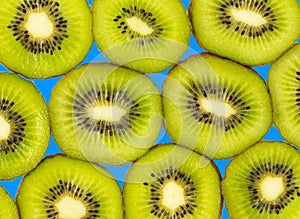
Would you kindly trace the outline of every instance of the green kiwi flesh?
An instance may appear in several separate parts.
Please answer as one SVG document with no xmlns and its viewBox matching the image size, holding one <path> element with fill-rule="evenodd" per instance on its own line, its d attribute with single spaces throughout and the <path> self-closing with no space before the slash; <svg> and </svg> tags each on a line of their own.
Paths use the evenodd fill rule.
<svg viewBox="0 0 300 219">
<path fill-rule="evenodd" d="M 293 147 L 285 143 L 279 142 L 261 142 L 252 147 L 232 160 L 232 162 L 227 166 L 225 179 L 222 182 L 222 191 L 228 212 L 232 219 L 248 218 L 265 219 L 296 219 L 300 218 L 300 192 L 299 188 L 300 184 L 300 153 Z"/>
<path fill-rule="evenodd" d="M 46 158 L 39 164 L 35 170 L 25 176 L 19 188 L 17 195 L 17 203 L 19 207 L 21 218 L 40 219 L 56 219 L 60 218 L 67 219 L 77 219 L 86 218 L 93 219 L 100 218 L 123 219 L 121 190 L 114 178 L 108 171 L 101 167 L 84 161 L 73 159 L 63 155 L 54 155 Z"/>
<path fill-rule="evenodd" d="M 200 45 L 211 52 L 246 65 L 259 65 L 268 63 L 282 55 L 287 49 L 293 45 L 300 35 L 300 11 L 297 0 L 287 0 L 283 1 L 277 0 L 192 0 L 190 6 L 190 16 L 195 36 Z"/>
<path fill-rule="evenodd" d="M 53 90 L 49 106 L 51 126 L 53 135 L 59 147 L 67 154 L 73 157 L 81 159 L 115 165 L 120 165 L 136 159 L 147 151 L 150 147 L 154 145 L 159 134 L 162 123 L 162 105 L 160 92 L 153 82 L 145 75 L 123 67 L 120 67 L 106 63 L 85 65 L 73 71 L 61 80 Z"/>
<path fill-rule="evenodd" d="M 0 211 L 0 218 L 3 219 L 18 219 L 19 217 L 18 210 L 16 205 L 13 199 L 12 198 L 2 186 L 0 186 L 0 202 L 1 206 Z"/>
<path fill-rule="evenodd" d="M 8 180 L 24 174 L 33 169 L 41 160 L 48 146 L 50 136 L 49 121 L 46 103 L 41 95 L 32 83 L 14 74 L 4 73 L 0 73 L 0 79 L 1 83 L 0 90 L 0 180 L 4 179 Z"/>
<path fill-rule="evenodd" d="M 273 107 L 274 122 L 283 137 L 289 142 L 299 147 L 300 147 L 300 89 L 300 45 L 296 44 L 295 46 L 288 51 L 274 63 L 272 63 L 270 71 L 268 77 L 268 82 L 270 93 L 272 99 Z"/>
<path fill-rule="evenodd" d="M 2 2 L 0 10 L 0 62 L 13 71 L 30 78 L 47 78 L 63 74 L 72 69 L 79 63 L 80 63 L 88 52 L 92 44 L 93 39 L 92 34 L 92 15 L 90 9 L 86 0 L 8 0 Z"/>
<path fill-rule="evenodd" d="M 184 7 L 179 0 L 123 0 L 93 0 L 93 28 L 94 38 L 98 47 L 112 62 L 120 65 L 124 65 L 141 72 L 153 73 L 162 71 L 168 67 L 177 63 L 188 47 L 191 29 L 188 17 Z"/>
<path fill-rule="evenodd" d="M 166 129 L 172 139 L 177 143 L 193 149 L 212 158 L 221 159 L 232 157 L 258 141 L 267 133 L 269 128 L 272 123 L 272 111 L 270 99 L 266 85 L 260 76 L 250 69 L 230 61 L 205 53 L 206 54 L 196 55 L 189 58 L 172 69 L 169 73 L 164 83 L 163 90 L 163 106 Z"/>
<path fill-rule="evenodd" d="M 158 145 L 132 164 L 125 181 L 123 194 L 124 198 L 125 214 L 127 219 L 142 219 L 146 218 L 157 219 L 179 219 L 183 218 L 196 219 L 207 219 L 205 218 L 215 219 L 220 218 L 221 214 L 222 199 L 220 193 L 220 174 L 213 162 L 198 154 L 185 148 L 172 144 Z"/>
</svg>

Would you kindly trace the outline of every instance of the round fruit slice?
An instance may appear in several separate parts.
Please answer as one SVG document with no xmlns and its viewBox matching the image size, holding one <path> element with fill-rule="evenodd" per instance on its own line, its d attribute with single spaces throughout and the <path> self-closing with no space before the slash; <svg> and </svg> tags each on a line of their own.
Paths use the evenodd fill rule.
<svg viewBox="0 0 300 219">
<path fill-rule="evenodd" d="M 300 45 L 297 44 L 285 54 L 274 63 L 272 65 L 270 70 L 269 75 L 268 83 L 272 100 L 273 106 L 274 122 L 283 137 L 289 142 L 299 147 L 300 147 L 300 57 Z"/>
<path fill-rule="evenodd" d="M 19 217 L 18 210 L 16 205 L 13 199 L 12 198 L 2 186 L 0 186 L 0 202 L 1 206 L 0 211 L 0 218 L 3 219 L 18 219 Z"/>
<path fill-rule="evenodd" d="M 117 183 L 109 172 L 104 169 L 86 162 L 74 159 L 61 155 L 57 155 L 51 157 L 45 158 L 34 171 L 25 176 L 20 186 L 17 196 L 17 203 L 20 210 L 20 214 L 22 218 L 39 219 L 55 219 L 59 218 L 66 219 L 76 219 L 87 218 L 92 219 L 101 218 L 122 219 L 123 215 L 121 191 Z"/>
<path fill-rule="evenodd" d="M 12 179 L 28 172 L 34 168 L 41 160 L 48 146 L 50 137 L 49 122 L 47 107 L 43 98 L 34 85 L 16 75 L 7 73 L 0 73 L 0 79 L 1 83 L 0 90 L 0 179 Z"/>
<path fill-rule="evenodd" d="M 95 41 L 99 48 L 111 61 L 120 65 L 124 65 L 139 71 L 152 73 L 162 71 L 168 67 L 177 63 L 188 47 L 190 35 L 190 25 L 188 17 L 184 7 L 179 0 L 116 0 L 112 2 L 111 0 L 94 0 L 93 5 L 93 22 L 94 20 L 93 30 Z"/>
<path fill-rule="evenodd" d="M 150 150 L 146 155 L 134 162 L 128 173 L 124 187 L 124 196 L 125 214 L 127 219 L 141 219 L 145 218 L 158 219 L 188 219 L 215 219 L 220 218 L 222 202 L 220 188 L 220 175 L 214 163 L 203 156 L 184 148 L 171 144 L 159 145 Z"/>
<path fill-rule="evenodd" d="M 2 2 L 0 10 L 0 60 L 6 67 L 27 77 L 32 78 L 48 78 L 54 76 L 63 74 L 70 70 L 80 63 L 88 52 L 93 40 L 92 33 L 92 16 L 86 0 L 8 0 Z"/>
<path fill-rule="evenodd" d="M 232 219 L 248 218 L 265 219 L 296 219 L 300 218 L 300 211 L 299 207 L 300 203 L 300 153 L 294 148 L 284 143 L 276 142 L 261 142 L 252 147 L 234 159 L 232 161 L 226 169 L 226 176 L 222 183 L 222 188 L 223 194 L 229 214 Z"/>
<path fill-rule="evenodd" d="M 88 65 L 83 66 L 73 71 L 59 82 L 53 91 L 50 103 L 50 115 L 52 131 L 54 137 L 60 148 L 67 154 L 75 158 L 84 159 L 94 162 L 100 162 L 117 165 L 125 163 L 136 159 L 147 151 L 149 147 L 153 146 L 160 131 L 162 123 L 162 111 L 161 96 L 158 89 L 152 81 L 146 76 L 137 72 L 121 67 L 103 63 L 102 64 Z"/>
<path fill-rule="evenodd" d="M 272 122 L 272 112 L 270 98 L 264 81 L 253 70 L 221 58 L 207 54 L 193 56 L 171 70 L 164 83 L 163 92 L 163 99 L 165 122 L 167 131 L 175 142 L 193 149 L 212 158 L 219 159 L 232 157 L 261 139 L 267 132 Z"/>
<path fill-rule="evenodd" d="M 278 0 L 192 0 L 190 7 L 190 15 L 194 33 L 199 44 L 211 52 L 247 65 L 258 65 L 268 63 L 277 58 L 293 45 L 300 35 L 300 10 L 298 5 L 298 1 L 292 0 Z"/>
</svg>

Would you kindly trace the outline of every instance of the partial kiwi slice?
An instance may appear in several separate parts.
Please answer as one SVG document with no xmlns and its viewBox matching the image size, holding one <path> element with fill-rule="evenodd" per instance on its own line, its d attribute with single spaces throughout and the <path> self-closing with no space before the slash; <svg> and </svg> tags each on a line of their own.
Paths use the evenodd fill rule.
<svg viewBox="0 0 300 219">
<path fill-rule="evenodd" d="M 0 180 L 7 179 L 5 180 L 11 179 L 24 174 L 33 169 L 41 160 L 48 146 L 50 137 L 49 122 L 47 107 L 43 98 L 34 85 L 30 82 L 14 74 L 4 73 L 0 73 L 0 80 L 1 84 L 0 89 Z"/>
<path fill-rule="evenodd" d="M 260 76 L 251 69 L 230 61 L 206 53 L 199 55 L 195 55 L 189 58 L 172 69 L 165 80 L 163 88 L 163 105 L 166 129 L 172 139 L 179 144 L 189 147 L 212 158 L 219 159 L 232 157 L 261 139 L 267 132 L 272 122 L 272 111 L 270 99 L 266 85 Z"/>
<path fill-rule="evenodd" d="M 136 159 L 147 151 L 150 147 L 154 145 L 159 134 L 162 123 L 162 105 L 160 92 L 153 82 L 145 75 L 123 67 L 120 67 L 105 63 L 85 65 L 74 70 L 60 81 L 58 83 L 53 91 L 49 106 L 52 132 L 55 139 L 61 149 L 67 154 L 73 157 L 96 162 L 119 165 Z"/>
<path fill-rule="evenodd" d="M 13 199 L 12 198 L 2 186 L 0 186 L 0 202 L 1 206 L 0 211 L 0 218 L 3 219 L 18 219 L 19 217 L 19 215 L 17 207 Z"/>
<path fill-rule="evenodd" d="M 212 161 L 200 155 L 185 148 L 180 147 L 174 144 L 168 144 L 164 145 L 158 145 L 152 149 L 145 155 L 133 163 L 128 173 L 124 186 L 124 198 L 125 214 L 127 219 L 208 219 L 215 219 L 220 218 L 222 202 L 220 188 L 220 175 L 217 168 Z"/>
<path fill-rule="evenodd" d="M 260 142 L 249 149 L 232 160 L 232 162 L 227 166 L 225 179 L 222 182 L 222 190 L 228 211 L 232 219 L 248 218 L 265 219 L 296 219 L 300 218 L 300 188 L 300 153 L 293 147 L 285 143 L 279 142 Z"/>
<path fill-rule="evenodd" d="M 276 126 L 279 130 L 283 138 L 284 138 L 289 142 L 299 147 L 300 147 L 300 45 L 297 44 L 285 54 L 272 64 L 268 77 L 268 83 L 273 105 L 274 122 Z"/>
<path fill-rule="evenodd" d="M 36 169 L 24 177 L 19 188 L 17 196 L 17 202 L 20 212 L 21 218 L 40 219 L 81 219 L 85 218 L 92 219 L 101 218 L 122 219 L 123 215 L 121 191 L 117 183 L 113 177 L 108 171 L 101 167 L 90 163 L 70 158 L 63 155 L 56 155 L 45 158 Z"/>
<path fill-rule="evenodd" d="M 124 65 L 139 71 L 151 73 L 162 71 L 168 67 L 177 63 L 188 47 L 190 35 L 190 25 L 188 17 L 184 7 L 179 0 L 117 0 L 113 1 L 109 0 L 93 0 L 93 22 L 94 20 L 93 30 L 95 41 L 99 48 L 111 61 L 120 65 Z"/>
<path fill-rule="evenodd" d="M 0 10 L 0 60 L 6 67 L 27 77 L 32 78 L 48 78 L 54 76 L 63 74 L 75 67 L 79 63 L 81 62 L 88 52 L 92 44 L 93 39 L 92 34 L 92 17 L 90 9 L 86 0 L 8 0 L 2 2 Z"/>
<path fill-rule="evenodd" d="M 277 0 L 192 0 L 190 6 L 190 15 L 195 35 L 199 44 L 211 52 L 247 65 L 259 65 L 268 63 L 282 55 L 288 48 L 292 46 L 300 35 L 300 11 L 297 0 L 287 0 L 283 1 Z"/>
</svg>

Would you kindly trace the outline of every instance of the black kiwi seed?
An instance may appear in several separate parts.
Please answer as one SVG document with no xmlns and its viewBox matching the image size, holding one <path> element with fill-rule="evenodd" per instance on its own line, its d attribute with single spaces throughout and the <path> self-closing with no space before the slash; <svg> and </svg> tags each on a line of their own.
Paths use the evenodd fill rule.
<svg viewBox="0 0 300 219">
<path fill-rule="evenodd" d="M 7 28 L 12 30 L 12 34 L 15 38 L 15 40 L 20 42 L 25 49 L 34 54 L 46 53 L 52 55 L 56 49 L 61 51 L 61 46 L 60 46 L 65 38 L 68 38 L 67 29 L 67 22 L 64 18 L 59 10 L 59 3 L 55 1 L 47 0 L 24 0 L 17 8 L 16 14 L 14 18 L 7 27 Z M 38 12 L 43 10 L 50 18 L 54 28 L 53 34 L 47 39 L 35 38 L 26 30 L 24 23 L 26 19 L 25 18 L 32 12 Z"/>
<path fill-rule="evenodd" d="M 47 193 L 44 198 L 45 198 L 44 202 L 46 210 L 47 218 L 52 219 L 58 219 L 59 217 L 59 211 L 58 213 L 55 207 L 56 201 L 65 196 L 69 196 L 74 198 L 82 202 L 86 208 L 86 218 L 94 219 L 96 218 L 100 218 L 100 216 L 101 208 L 100 210 L 101 205 L 95 198 L 91 192 L 85 191 L 81 188 L 70 182 L 65 182 L 61 180 L 60 179 L 56 186 L 49 188 Z"/>
<path fill-rule="evenodd" d="M 243 36 L 251 38 L 257 38 L 262 36 L 268 31 L 272 32 L 276 29 L 278 29 L 276 22 L 277 20 L 267 0 L 242 0 L 244 1 L 223 0 L 221 5 L 219 8 L 219 17 L 220 23 L 226 27 L 227 29 L 232 28 L 236 32 Z M 249 10 L 249 9 L 260 14 L 268 23 L 258 26 L 252 26 L 243 22 L 235 20 L 231 15 L 230 11 L 232 8 Z"/>
<path fill-rule="evenodd" d="M 194 183 L 189 176 L 172 167 L 170 167 L 158 173 L 151 173 L 150 176 L 156 180 L 153 182 L 144 182 L 143 185 L 149 188 L 151 195 L 149 203 L 151 209 L 150 213 L 160 218 L 169 219 L 178 219 L 183 218 L 187 215 L 193 215 L 194 211 L 197 207 L 196 200 L 196 195 L 195 193 L 196 189 Z M 167 183 L 173 181 L 174 181 L 181 185 L 184 188 L 185 204 L 178 207 L 175 211 L 171 211 L 160 205 L 160 201 L 162 198 L 162 192 L 164 187 Z"/>
<path fill-rule="evenodd" d="M 296 197 L 300 198 L 300 192 L 299 187 L 296 183 L 296 178 L 293 172 L 292 168 L 285 164 L 279 164 L 273 165 L 269 162 L 251 170 L 248 178 L 249 182 L 248 189 L 250 193 L 250 199 L 252 204 L 252 208 L 257 210 L 261 213 L 267 212 L 270 214 L 280 214 L 280 211 L 284 209 L 289 203 L 293 201 Z M 257 184 L 256 182 L 260 180 L 266 174 L 272 174 L 278 176 L 284 177 L 286 191 L 278 197 L 276 201 L 269 202 L 263 199 L 258 193 L 259 188 L 257 188 Z"/>
<path fill-rule="evenodd" d="M 156 37 L 160 36 L 163 30 L 163 29 L 160 24 L 156 24 L 156 18 L 152 12 L 148 12 L 144 9 L 137 6 L 130 6 L 132 7 L 125 8 L 121 8 L 120 13 L 113 18 L 113 20 L 116 24 L 116 28 L 121 30 L 121 34 L 123 35 L 127 35 L 128 39 L 139 39 L 138 43 L 142 46 L 153 43 L 154 43 L 155 36 Z M 145 36 L 146 35 L 141 35 L 140 33 L 133 30 L 129 26 L 126 21 L 126 17 L 127 18 L 135 17 L 134 16 L 143 21 L 150 27 L 154 29 L 152 33 Z"/>
<path fill-rule="evenodd" d="M 13 109 L 14 103 L 13 101 L 5 100 L 7 99 L 2 99 L 0 103 L 0 115 L 8 121 L 10 125 L 11 129 L 11 131 L 7 139 L 5 140 L 0 141 L 0 152 L 7 154 L 10 152 L 15 152 L 20 143 L 24 140 L 25 136 L 25 129 L 26 123 L 22 116 L 20 115 Z"/>
<path fill-rule="evenodd" d="M 226 88 L 222 88 L 217 85 L 213 85 L 209 83 L 202 85 L 192 82 L 192 86 L 188 89 L 190 94 L 187 98 L 187 103 L 186 107 L 190 110 L 192 115 L 197 122 L 207 124 L 212 124 L 216 127 L 224 129 L 226 132 L 234 128 L 238 125 L 242 123 L 247 116 L 247 112 L 252 108 L 246 104 L 239 96 L 236 92 Z M 199 102 L 201 99 L 205 99 L 209 100 L 211 99 L 218 100 L 222 102 L 225 100 L 236 110 L 236 114 L 230 116 L 226 118 L 225 117 L 216 115 L 210 112 L 206 112 L 203 108 Z"/>
<path fill-rule="evenodd" d="M 131 128 L 131 122 L 141 115 L 137 111 L 139 104 L 135 100 L 131 100 L 126 93 L 121 90 L 117 92 L 112 90 L 110 91 L 92 89 L 84 94 L 83 95 L 77 94 L 75 95 L 73 107 L 73 114 L 77 120 L 77 125 L 82 128 L 92 132 L 98 132 L 103 135 L 110 136 L 116 135 L 120 136 L 126 133 L 126 130 Z M 90 117 L 87 112 L 88 108 L 96 106 L 98 104 L 102 104 L 110 106 L 117 105 L 126 109 L 128 109 L 128 113 L 122 117 L 120 121 L 113 121 L 99 120 L 97 121 Z"/>
</svg>

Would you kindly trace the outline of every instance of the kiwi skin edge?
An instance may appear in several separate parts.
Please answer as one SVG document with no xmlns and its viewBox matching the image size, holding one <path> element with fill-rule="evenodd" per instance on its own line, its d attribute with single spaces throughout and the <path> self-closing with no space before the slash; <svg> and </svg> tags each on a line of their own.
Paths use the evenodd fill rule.
<svg viewBox="0 0 300 219">
<path fill-rule="evenodd" d="M 218 219 L 221 219 L 222 215 L 222 208 L 224 200 L 223 197 L 221 182 L 222 182 L 222 178 L 220 172 L 218 168 L 211 158 L 207 157 L 207 156 L 192 150 L 189 148 L 185 146 L 178 144 L 176 144 L 172 142 L 173 143 L 166 143 L 154 145 L 154 146 L 150 148 L 150 150 L 154 149 L 154 148 L 166 145 L 172 145 L 176 147 L 179 147 L 184 148 L 197 154 L 206 158 L 210 163 L 216 171 L 218 175 L 220 183 L 220 204 L 219 208 L 220 208 L 219 212 L 219 216 Z M 124 184 L 122 191 L 122 195 L 123 199 L 122 199 L 124 211 L 124 219 L 125 219 L 125 208 L 124 195 L 124 191 L 127 183 L 128 175 L 131 170 L 134 163 L 141 158 L 145 156 L 148 152 L 147 152 L 139 158 L 134 161 L 133 161 L 128 170 L 125 177 Z"/>
<path fill-rule="evenodd" d="M 260 75 L 249 66 L 244 65 L 236 62 L 227 58 L 224 58 L 217 55 L 213 54 L 209 52 L 204 52 L 197 54 L 193 55 L 177 64 L 168 72 L 162 86 L 162 90 L 164 90 L 164 89 L 166 82 L 168 79 L 169 74 L 174 71 L 175 68 L 180 67 L 180 65 L 189 61 L 195 58 L 204 57 L 202 58 L 209 57 L 215 57 L 220 58 L 227 61 L 232 63 L 243 67 L 246 68 L 252 72 L 264 83 L 267 88 L 268 93 L 270 96 L 270 93 L 268 87 L 266 83 Z M 171 140 L 175 142 L 175 141 L 168 131 L 169 130 L 165 129 L 169 137 L 170 135 Z M 163 115 L 164 116 L 165 115 L 164 110 L 164 104 L 162 104 Z M 163 121 L 163 126 L 166 127 L 166 122 L 164 118 Z M 162 103 L 165 97 L 164 96 L 162 92 Z M 213 158 L 210 158 L 204 155 L 201 156 L 203 156 L 207 157 L 209 160 L 213 160 Z M 269 131 L 271 126 L 270 126 L 265 134 L 267 134 Z M 272 121 L 274 121 L 274 116 L 272 113 Z M 248 147 L 242 151 L 249 149 L 251 146 Z M 240 154 L 237 154 L 232 157 L 238 156 Z M 222 159 L 217 159 L 220 160 L 227 160 L 224 158 Z M 253 144 L 253 145 L 259 142 L 260 141 L 258 141 Z M 175 143 L 178 145 L 181 145 L 177 143 Z M 186 148 L 189 148 L 185 146 L 183 146 Z M 271 99 L 271 103 L 272 105 L 272 101 Z M 201 153 L 195 152 L 199 154 Z M 190 147 L 189 150 L 191 150 Z"/>
<path fill-rule="evenodd" d="M 193 19 L 192 10 L 194 6 L 194 0 L 191 0 L 191 1 L 188 8 L 188 16 L 190 20 L 191 25 L 191 29 L 192 33 L 194 36 L 199 46 L 203 49 L 207 51 L 208 51 L 207 48 L 202 45 L 196 36 L 195 29 L 192 21 Z M 279 57 L 275 58 L 269 62 L 258 64 L 260 65 L 255 65 L 256 67 L 261 66 L 268 64 L 273 63 L 275 62 L 289 50 L 293 47 L 296 41 L 295 40 L 294 44 L 290 45 Z M 228 60 L 232 62 L 236 62 L 238 64 L 242 65 L 242 66 L 250 68 L 253 65 L 247 65 L 231 60 L 226 57 L 223 57 L 216 54 L 212 54 L 212 55 L 220 57 Z"/>
</svg>

